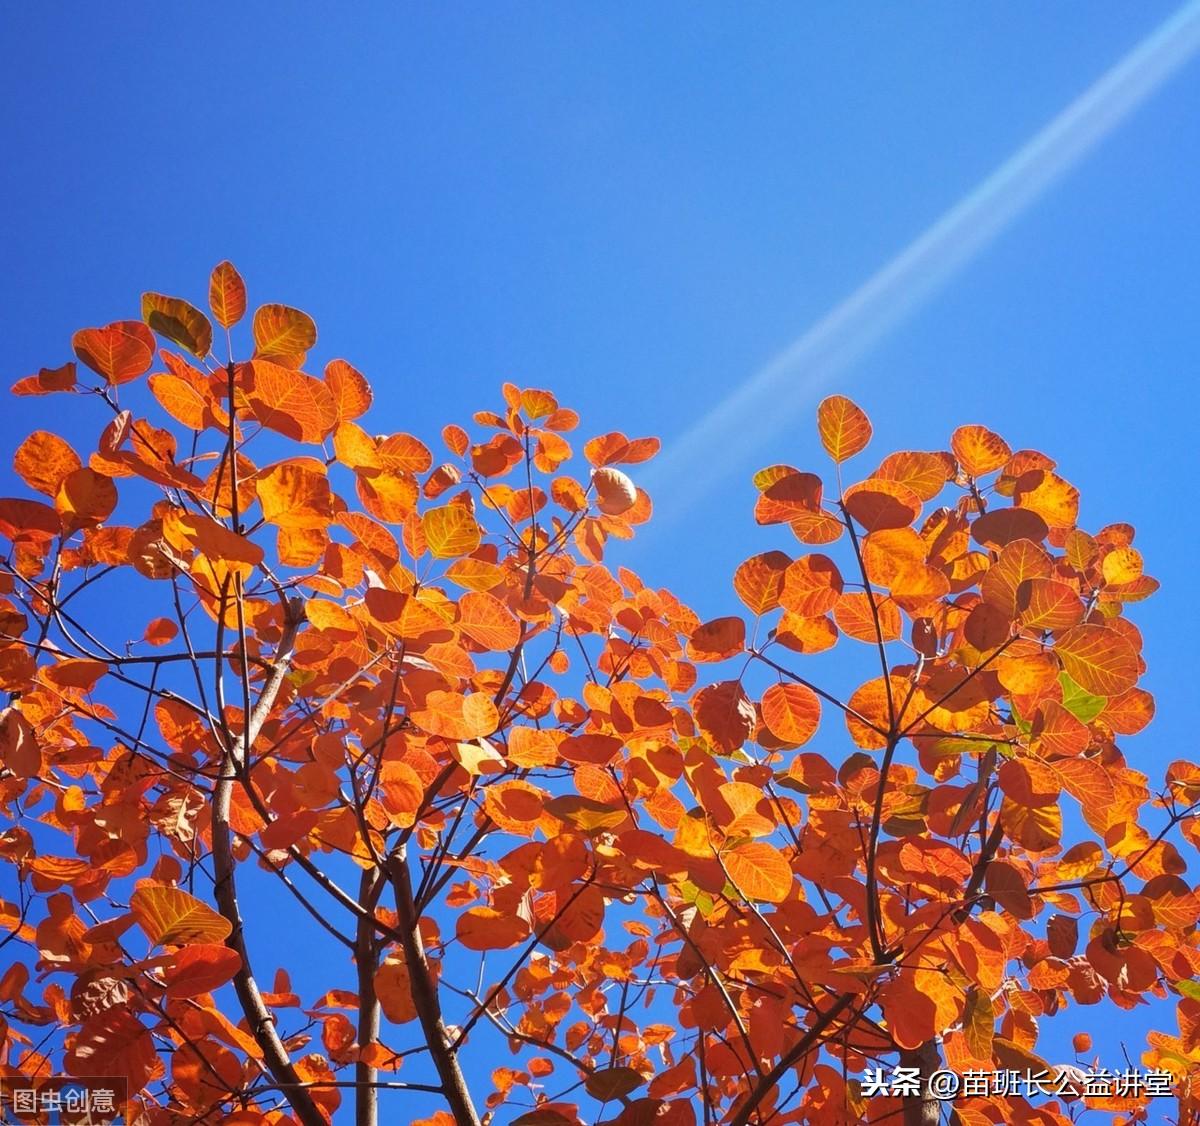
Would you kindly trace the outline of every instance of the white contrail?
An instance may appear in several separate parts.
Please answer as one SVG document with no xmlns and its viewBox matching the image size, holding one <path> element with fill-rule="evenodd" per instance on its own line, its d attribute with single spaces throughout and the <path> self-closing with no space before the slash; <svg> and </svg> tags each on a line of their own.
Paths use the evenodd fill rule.
<svg viewBox="0 0 1200 1126">
<path fill-rule="evenodd" d="M 1200 0 L 1187 2 L 906 248 L 676 440 L 643 477 L 657 507 L 660 525 L 687 510 L 763 439 L 777 432 L 816 396 L 814 392 L 915 311 L 1154 92 L 1200 49 Z"/>
</svg>

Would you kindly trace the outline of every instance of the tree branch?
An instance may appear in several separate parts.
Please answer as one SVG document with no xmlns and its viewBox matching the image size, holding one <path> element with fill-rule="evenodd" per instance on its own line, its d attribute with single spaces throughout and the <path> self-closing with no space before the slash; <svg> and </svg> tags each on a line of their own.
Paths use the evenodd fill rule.
<svg viewBox="0 0 1200 1126">
<path fill-rule="evenodd" d="M 443 1020 L 436 985 L 426 957 L 419 929 L 419 917 L 415 907 L 405 845 L 401 844 L 388 857 L 387 873 L 394 892 L 401 936 L 401 943 L 408 969 L 415 1008 L 428 1046 L 442 1084 L 443 1091 L 458 1126 L 481 1126 L 455 1051 L 451 1047 L 449 1035 Z"/>
<path fill-rule="evenodd" d="M 747 1126 L 752 1115 L 769 1093 L 773 1092 L 789 1070 L 819 1044 L 822 1034 L 853 1001 L 857 994 L 849 992 L 840 995 L 831 1007 L 823 1012 L 800 1040 L 781 1056 L 774 1067 L 761 1077 L 730 1121 L 729 1126 Z"/>
</svg>

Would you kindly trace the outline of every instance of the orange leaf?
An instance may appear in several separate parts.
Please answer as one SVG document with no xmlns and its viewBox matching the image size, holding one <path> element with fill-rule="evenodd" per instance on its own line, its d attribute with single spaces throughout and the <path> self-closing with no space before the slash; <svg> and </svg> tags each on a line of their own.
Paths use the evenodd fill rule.
<svg viewBox="0 0 1200 1126">
<path fill-rule="evenodd" d="M 164 617 L 159 617 L 152 620 L 147 626 L 143 636 L 149 644 L 159 646 L 169 643 L 178 634 L 178 625 L 173 621 Z"/>
<path fill-rule="evenodd" d="M 1034 916 L 1034 907 L 1028 892 L 1028 883 L 1016 866 L 1001 860 L 994 860 L 988 866 L 985 881 L 986 892 L 1001 905 L 1005 911 L 1020 919 L 1028 919 Z"/>
<path fill-rule="evenodd" d="M 709 811 L 728 838 L 768 836 L 778 828 L 776 820 L 758 811 L 760 804 L 769 809 L 771 805 L 760 787 L 747 782 L 730 782 L 719 786 L 720 801 L 709 805 Z M 722 805 L 728 809 L 720 809 Z"/>
<path fill-rule="evenodd" d="M 98 681 L 107 671 L 107 666 L 104 662 L 85 658 L 60 660 L 57 664 L 42 667 L 41 673 L 49 683 L 61 688 L 77 689 L 85 693 L 90 693 Z"/>
<path fill-rule="evenodd" d="M 402 957 L 389 957 L 378 968 L 374 976 L 375 992 L 385 1016 L 392 1024 L 403 1024 L 416 1019 L 417 1015 L 407 966 Z"/>
<path fill-rule="evenodd" d="M 1078 517 L 1079 493 L 1076 488 L 1049 470 L 1036 469 L 1022 474 L 1016 481 L 1014 491 L 1014 504 L 1035 512 L 1052 528 L 1065 529 L 1073 528 Z"/>
<path fill-rule="evenodd" d="M 621 740 L 616 737 L 594 733 L 569 736 L 561 741 L 557 749 L 562 758 L 577 764 L 586 763 L 597 766 L 607 765 L 621 750 Z"/>
<path fill-rule="evenodd" d="M 906 527 L 897 529 L 884 529 L 870 534 L 862 540 L 861 549 L 868 578 L 873 584 L 886 587 L 902 569 L 924 565 L 928 552 L 928 545 L 914 529 Z"/>
<path fill-rule="evenodd" d="M 1029 509 L 1017 508 L 1003 508 L 990 511 L 977 518 L 971 525 L 971 537 L 986 547 L 1001 548 L 1022 539 L 1037 543 L 1044 539 L 1048 532 L 1048 526 L 1041 516 Z"/>
<path fill-rule="evenodd" d="M 763 721 L 772 734 L 782 742 L 791 746 L 800 746 L 810 739 L 819 726 L 821 710 L 819 698 L 809 687 L 798 683 L 782 683 L 772 685 L 765 691 L 761 704 Z"/>
<path fill-rule="evenodd" d="M 1004 826 L 1006 834 L 1016 841 L 1024 848 L 1034 853 L 1057 848 L 1062 836 L 1062 811 L 1057 804 L 1029 807 L 1005 797 L 1001 805 L 999 816 Z"/>
<path fill-rule="evenodd" d="M 263 559 L 264 553 L 260 546 L 230 530 L 220 523 L 198 513 L 186 513 L 178 509 L 171 509 L 162 520 L 164 538 L 178 550 L 195 549 L 211 562 L 223 564 L 231 571 L 247 577 Z"/>
<path fill-rule="evenodd" d="M 946 454 L 904 451 L 888 455 L 874 474 L 876 478 L 892 480 L 907 487 L 922 501 L 930 501 L 941 491 L 952 472 L 953 464 Z"/>
<path fill-rule="evenodd" d="M 73 472 L 81 467 L 82 463 L 74 450 L 65 440 L 50 432 L 38 430 L 30 434 L 14 453 L 13 464 L 17 474 L 33 489 L 52 497 L 56 495 L 64 480 Z"/>
<path fill-rule="evenodd" d="M 782 551 L 770 551 L 749 558 L 738 567 L 733 578 L 733 586 L 739 598 L 757 617 L 778 608 L 786 571 L 791 562 L 790 558 Z"/>
<path fill-rule="evenodd" d="M 333 448 L 336 459 L 344 465 L 354 470 L 380 470 L 383 466 L 378 447 L 378 442 L 356 424 L 348 421 L 340 421 L 333 433 Z"/>
<path fill-rule="evenodd" d="M 215 418 L 208 402 L 198 389 L 185 379 L 175 375 L 159 373 L 149 376 L 148 383 L 151 391 L 162 407 L 175 419 L 190 429 L 198 431 L 204 430 Z"/>
<path fill-rule="evenodd" d="M 13 394 L 23 396 L 51 394 L 57 392 L 71 390 L 76 385 L 76 364 L 72 361 L 56 369 L 41 368 L 36 375 L 29 376 L 17 381 L 11 389 Z"/>
<path fill-rule="evenodd" d="M 1033 722 L 1032 733 L 1038 740 L 1038 750 L 1044 755 L 1072 756 L 1082 753 L 1090 745 L 1091 735 L 1086 725 L 1055 700 L 1045 700 L 1039 706 Z"/>
<path fill-rule="evenodd" d="M 1052 769 L 1038 760 L 1030 758 L 1018 759 L 1005 760 L 997 772 L 997 779 L 1006 796 L 1018 804 L 1032 808 L 1056 803 L 1061 793 L 1061 782 Z"/>
<path fill-rule="evenodd" d="M 585 456 L 594 467 L 601 467 L 616 463 L 639 463 L 651 459 L 661 446 L 658 438 L 627 439 L 625 435 L 619 432 L 613 432 L 593 438 L 584 445 Z M 570 429 L 571 426 L 561 424 L 572 420 L 566 418 L 553 420 L 560 424 L 549 427 L 553 429 Z"/>
<path fill-rule="evenodd" d="M 644 1084 L 647 1080 L 636 1070 L 627 1066 L 614 1066 L 591 1072 L 585 1081 L 585 1088 L 592 1097 L 602 1102 L 607 1102 L 623 1098 Z"/>
<path fill-rule="evenodd" d="M 1118 696 L 1135 686 L 1140 671 L 1138 654 L 1129 640 L 1115 629 L 1095 624 L 1083 624 L 1075 627 L 1057 641 L 1054 650 L 1058 655 L 1068 675 L 1085 691 L 1098 696 Z"/>
<path fill-rule="evenodd" d="M 941 1033 L 958 1020 L 963 1000 L 962 994 L 941 971 L 916 970 L 896 975 L 882 987 L 879 998 L 891 1037 L 902 1047 L 914 1049 Z"/>
<path fill-rule="evenodd" d="M 338 422 L 348 422 L 357 419 L 369 409 L 373 397 L 370 385 L 362 374 L 343 359 L 334 359 L 327 364 L 324 373 L 324 379 L 332 396 Z"/>
<path fill-rule="evenodd" d="M 843 493 L 843 503 L 849 513 L 868 533 L 908 527 L 920 514 L 922 503 L 919 497 L 905 485 L 898 482 L 880 478 L 872 478 L 850 487 Z"/>
<path fill-rule="evenodd" d="M 103 522 L 113 511 L 117 502 L 117 490 L 111 478 L 84 467 L 69 474 L 62 483 L 55 497 L 55 508 L 63 519 L 65 528 L 76 528 Z"/>
<path fill-rule="evenodd" d="M 253 414 L 263 426 L 296 440 L 309 443 L 318 443 L 333 430 L 338 419 L 332 395 L 323 382 L 303 373 L 264 359 L 255 359 L 243 368 L 248 374 L 246 393 Z"/>
<path fill-rule="evenodd" d="M 255 480 L 255 488 L 266 520 L 281 527 L 302 528 L 323 528 L 330 521 L 332 498 L 328 480 L 316 464 L 303 458 L 280 463 L 258 474 Z"/>
<path fill-rule="evenodd" d="M 1086 810 L 1107 811 L 1112 809 L 1117 800 L 1116 792 L 1112 780 L 1102 764 L 1098 760 L 1084 757 L 1057 760 L 1051 767 L 1067 790 Z"/>
<path fill-rule="evenodd" d="M 162 1065 L 149 1030 L 128 1008 L 113 1006 L 89 1018 L 76 1033 L 71 1047 L 63 1058 L 64 1069 L 68 1074 L 78 1076 L 112 1075 L 127 1077 L 131 1093 L 146 1084 L 157 1068 L 161 1074 Z"/>
<path fill-rule="evenodd" d="M 804 653 L 816 653 L 825 651 L 836 644 L 838 633 L 837 628 L 827 616 L 806 617 L 787 611 L 780 618 L 776 632 L 776 638 L 781 644 L 794 651 Z"/>
<path fill-rule="evenodd" d="M 468 555 L 479 546 L 481 539 L 481 530 L 472 513 L 466 505 L 453 503 L 444 507 L 428 510 L 421 516 L 421 524 L 428 548 L 435 558 L 451 558 Z"/>
<path fill-rule="evenodd" d="M 1077 592 L 1067 584 L 1052 579 L 1038 578 L 1024 581 L 1019 591 L 1020 619 L 1023 624 L 1038 630 L 1055 631 L 1067 629 L 1079 623 L 1084 614 L 1084 607 Z"/>
<path fill-rule="evenodd" d="M 183 347 L 199 358 L 204 358 L 211 351 L 212 327 L 207 317 L 198 309 L 182 299 L 147 291 L 142 298 L 142 318 L 149 328 Z"/>
<path fill-rule="evenodd" d="M 425 707 L 414 712 L 411 718 L 427 733 L 461 741 L 485 737 L 493 734 L 499 722 L 499 714 L 490 697 L 483 693 L 472 693 L 465 697 L 456 692 L 434 691 L 425 699 Z"/>
<path fill-rule="evenodd" d="M 521 634 L 521 627 L 517 620 L 503 603 L 489 593 L 472 591 L 464 594 L 459 603 L 458 628 L 476 643 L 489 650 L 510 650 L 519 642 Z"/>
<path fill-rule="evenodd" d="M 484 792 L 484 808 L 489 817 L 505 832 L 523 836 L 531 836 L 543 813 L 545 793 L 526 781 L 513 781 L 489 786 Z"/>
<path fill-rule="evenodd" d="M 793 878 L 792 870 L 787 860 L 777 848 L 763 841 L 752 841 L 737 846 L 722 855 L 721 860 L 732 881 L 740 893 L 750 900 L 777 903 L 783 903 L 791 893 Z"/>
<path fill-rule="evenodd" d="M 33 541 L 45 541 L 60 533 L 62 526 L 58 514 L 50 507 L 40 502 L 14 498 L 0 498 L 0 532 L 15 543 Z"/>
<path fill-rule="evenodd" d="M 1050 652 L 1017 652 L 1011 649 L 996 661 L 995 667 L 1000 684 L 1011 693 L 1018 695 L 1034 695 L 1047 690 L 1059 679 L 1059 664 Z"/>
<path fill-rule="evenodd" d="M 867 415 L 847 397 L 834 395 L 822 401 L 817 411 L 818 430 L 822 444 L 829 455 L 836 463 L 840 464 L 865 448 L 871 438 L 872 428 Z"/>
<path fill-rule="evenodd" d="M 226 919 L 200 900 L 178 888 L 159 885 L 143 885 L 135 890 L 130 899 L 130 909 L 151 942 L 156 945 L 184 945 L 194 943 L 220 943 L 230 934 L 232 927 Z"/>
<path fill-rule="evenodd" d="M 1142 730 L 1154 716 L 1155 706 L 1153 697 L 1143 689 L 1132 689 L 1117 697 L 1109 699 L 1099 717 L 1118 735 L 1133 735 Z"/>
<path fill-rule="evenodd" d="M 458 559 L 446 568 L 445 576 L 463 588 L 476 591 L 489 591 L 504 581 L 504 570 L 495 564 L 473 558 Z"/>
<path fill-rule="evenodd" d="M 1003 439 L 983 426 L 977 425 L 968 425 L 957 428 L 952 437 L 951 447 L 963 471 L 972 477 L 982 476 L 1002 467 L 1011 458 L 1011 449 Z"/>
<path fill-rule="evenodd" d="M 384 763 L 380 775 L 381 803 L 394 824 L 402 828 L 409 828 L 415 821 L 415 814 L 422 808 L 426 794 L 426 787 L 421 778 L 407 762 L 391 760 Z M 456 720 L 461 717 L 461 704 L 459 710 Z"/>
<path fill-rule="evenodd" d="M 1007 621 L 1016 618 L 1019 611 L 1018 594 L 1026 580 L 1048 578 L 1052 572 L 1052 564 L 1049 556 L 1042 547 L 1030 540 L 1016 539 L 1003 547 L 998 558 L 984 576 L 980 587 L 983 598 L 1001 612 Z"/>
<path fill-rule="evenodd" d="M 745 643 L 745 624 L 741 618 L 732 616 L 715 619 L 696 628 L 691 635 L 686 648 L 689 659 L 702 662 L 723 660 L 742 650 Z"/>
<path fill-rule="evenodd" d="M 379 454 L 384 468 L 390 471 L 400 471 L 412 473 L 424 473 L 432 466 L 432 455 L 428 448 L 416 438 L 407 434 L 399 433 L 380 438 L 379 443 Z"/>
<path fill-rule="evenodd" d="M 506 765 L 504 758 L 486 739 L 481 737 L 469 742 L 465 741 L 456 741 L 451 748 L 452 757 L 472 776 L 496 774 L 504 770 Z M 468 699 L 480 699 L 489 703 L 488 697 L 479 694 Z M 478 709 L 481 705 L 472 705 L 472 711 Z M 464 718 L 468 709 L 464 706 Z"/>
<path fill-rule="evenodd" d="M 449 450 L 458 457 L 464 457 L 469 446 L 469 437 L 462 427 L 451 424 L 443 428 L 442 437 Z"/>
<path fill-rule="evenodd" d="M 529 925 L 522 917 L 487 907 L 474 907 L 459 916 L 456 925 L 456 934 L 459 941 L 467 949 L 479 951 L 506 949 L 517 945 L 529 937 Z"/>
<path fill-rule="evenodd" d="M 839 600 L 843 589 L 843 581 L 834 561 L 822 554 L 810 554 L 797 559 L 790 564 L 785 572 L 783 589 L 780 595 L 780 602 L 788 610 L 803 617 L 815 617 L 833 609 Z"/>
<path fill-rule="evenodd" d="M 209 304 L 214 317 L 221 326 L 227 329 L 241 320 L 246 311 L 246 289 L 242 278 L 232 263 L 227 260 L 218 264 L 211 273 L 209 291 Z"/>
<path fill-rule="evenodd" d="M 865 592 L 856 591 L 842 594 L 833 609 L 834 619 L 843 632 L 854 639 L 873 644 L 877 643 L 881 634 L 883 641 L 897 640 L 901 635 L 902 625 L 899 609 L 891 599 L 878 593 L 874 594 L 874 611 L 871 600 Z"/>
<path fill-rule="evenodd" d="M 256 356 L 292 358 L 305 353 L 315 344 L 317 337 L 317 328 L 311 317 L 297 309 L 279 304 L 262 305 L 255 313 L 252 324 L 253 336 L 256 348 Z"/>
<path fill-rule="evenodd" d="M 692 699 L 693 714 L 699 727 L 718 748 L 727 753 L 740 749 L 753 732 L 755 721 L 755 709 L 737 681 L 725 681 L 700 689 Z"/>
<path fill-rule="evenodd" d="M 192 997 L 213 991 L 233 978 L 241 967 L 241 959 L 237 952 L 221 944 L 200 943 L 183 946 L 178 952 L 173 963 L 165 971 L 166 995 L 173 998 Z"/>
<path fill-rule="evenodd" d="M 109 384 L 118 385 L 131 381 L 145 372 L 151 365 L 155 349 L 155 340 L 150 330 L 140 321 L 121 321 L 112 323 L 102 328 L 90 328 L 77 331 L 72 339 L 72 345 L 79 359 L 103 377 Z"/>
<path fill-rule="evenodd" d="M 822 485 L 820 478 L 810 473 L 801 473 L 784 468 L 784 475 L 776 477 L 772 474 L 765 478 L 762 492 L 755 506 L 755 519 L 758 524 L 765 525 L 787 522 L 823 514 L 821 509 Z"/>
<path fill-rule="evenodd" d="M 845 721 L 852 738 L 859 747 L 868 750 L 883 749 L 887 744 L 886 737 L 879 732 L 889 730 L 888 687 L 882 677 L 864 683 L 851 695 L 848 705 L 850 711 L 845 714 Z M 908 681 L 893 675 L 890 679 L 891 694 L 894 706 L 898 707 L 908 693 Z M 857 713 L 857 718 L 851 712 Z"/>
<path fill-rule="evenodd" d="M 409 473 L 378 472 L 368 477 L 363 474 L 357 475 L 356 486 L 359 497 L 368 513 L 384 522 L 402 524 L 415 510 L 419 491 L 415 478 Z"/>
<path fill-rule="evenodd" d="M 31 724 L 14 704 L 0 710 L 0 763 L 19 779 L 30 779 L 36 777 L 42 765 L 41 751 Z"/>
</svg>

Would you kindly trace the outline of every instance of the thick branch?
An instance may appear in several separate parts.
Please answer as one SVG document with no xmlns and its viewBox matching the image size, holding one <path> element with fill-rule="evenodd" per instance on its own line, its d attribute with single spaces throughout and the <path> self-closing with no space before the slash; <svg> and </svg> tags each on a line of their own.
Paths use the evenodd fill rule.
<svg viewBox="0 0 1200 1126">
<path fill-rule="evenodd" d="M 360 1054 L 378 1041 L 380 1027 L 380 1008 L 375 989 L 375 975 L 378 965 L 379 948 L 372 917 L 363 915 L 358 918 L 355 943 L 355 957 L 358 987 L 359 1011 L 357 1034 Z M 356 1099 L 355 1126 L 377 1126 L 378 1116 L 377 1069 L 360 1059 L 355 1063 Z M 360 903 L 373 914 L 382 880 L 381 875 L 377 869 L 364 872 L 360 885 Z"/>
<path fill-rule="evenodd" d="M 251 715 L 246 717 L 245 743 L 233 737 L 228 740 L 222 762 L 221 774 L 214 792 L 212 819 L 213 862 L 215 878 L 214 893 L 218 909 L 233 927 L 226 944 L 240 956 L 242 966 L 234 978 L 235 990 L 251 1032 L 263 1053 L 265 1063 L 277 1085 L 288 1091 L 292 1108 L 304 1126 L 327 1126 L 326 1119 L 299 1078 L 275 1027 L 274 1018 L 263 1000 L 253 974 L 246 944 L 235 879 L 235 866 L 230 816 L 232 793 L 238 774 L 244 767 L 243 746 L 251 746 L 273 704 L 285 677 L 299 622 L 289 613 L 275 659 L 274 667 Z"/>
<path fill-rule="evenodd" d="M 426 1042 L 437 1070 L 445 1096 L 458 1126 L 480 1126 L 480 1121 L 443 1019 L 436 984 L 426 957 L 419 929 L 419 919 L 414 902 L 405 846 L 401 845 L 388 857 L 388 876 L 394 891 L 403 951 L 408 969 L 414 1003 Z"/>
<path fill-rule="evenodd" d="M 938 1126 L 941 1118 L 941 1102 L 928 1088 L 928 1077 L 940 1068 L 941 1061 L 936 1040 L 931 1039 L 915 1050 L 901 1050 L 899 1058 L 900 1067 L 915 1068 L 920 1076 L 920 1094 L 903 1096 L 903 1126 Z"/>
</svg>

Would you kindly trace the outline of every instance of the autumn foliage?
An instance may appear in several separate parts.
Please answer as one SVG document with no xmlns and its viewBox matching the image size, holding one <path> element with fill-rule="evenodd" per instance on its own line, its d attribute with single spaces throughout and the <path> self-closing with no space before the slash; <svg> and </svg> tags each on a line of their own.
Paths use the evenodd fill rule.
<svg viewBox="0 0 1200 1126">
<path fill-rule="evenodd" d="M 1128 525 L 1078 528 L 1079 496 L 1048 457 L 964 424 L 943 450 L 870 457 L 867 415 L 840 395 L 821 403 L 816 428 L 834 469 L 826 478 L 782 464 L 763 469 L 730 595 L 705 618 L 621 565 L 622 546 L 652 514 L 638 472 L 660 443 L 615 432 L 577 441 L 578 417 L 548 392 L 505 385 L 497 407 L 445 427 L 438 440 L 366 426 L 372 388 L 345 359 L 305 374 L 318 331 L 308 315 L 276 303 L 249 310 L 241 276 L 225 262 L 212 273 L 208 314 L 181 299 L 146 293 L 140 318 L 75 333 L 75 360 L 18 381 L 16 395 L 46 397 L 46 422 L 14 450 L 20 496 L 0 501 L 0 754 L 3 1075 L 127 1075 L 137 1122 L 273 1123 L 770 1124 L 930 1120 L 921 1099 L 862 1095 L 863 1069 L 913 1059 L 924 1069 L 1063 1068 L 1063 1035 L 1095 1024 L 1093 1005 L 1115 1014 L 1153 999 L 1171 1031 L 1152 1034 L 1142 1061 L 1176 1076 L 1177 1118 L 1197 1115 L 1191 1080 L 1200 1062 L 1200 905 L 1185 873 L 1199 836 L 1200 767 L 1175 761 L 1161 778 L 1132 766 L 1122 745 L 1152 720 L 1138 631 L 1125 609 L 1154 592 Z M 1146 1099 L 1084 1099 L 1072 1091 L 1052 1100 L 985 1094 L 954 1103 L 960 1124 L 1066 1123 L 1084 1102 L 1131 1120 L 1148 1114 Z M 75 445 L 54 433 L 56 424 L 98 435 Z"/>
</svg>

